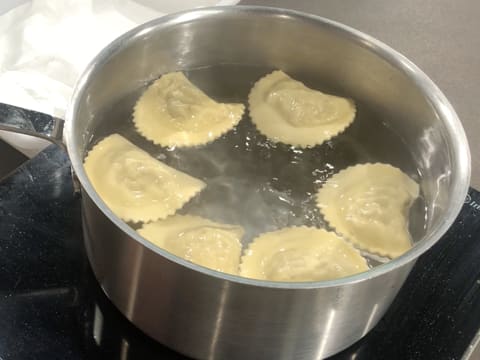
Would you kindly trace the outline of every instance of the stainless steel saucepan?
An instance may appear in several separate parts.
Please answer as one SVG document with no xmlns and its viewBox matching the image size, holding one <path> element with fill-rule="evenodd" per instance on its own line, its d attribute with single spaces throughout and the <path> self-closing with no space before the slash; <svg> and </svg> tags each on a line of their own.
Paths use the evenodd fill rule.
<svg viewBox="0 0 480 360">
<path fill-rule="evenodd" d="M 179 352 L 202 359 L 321 359 L 342 350 L 365 335 L 381 318 L 401 287 L 418 257 L 439 240 L 453 222 L 461 207 L 468 189 L 470 172 L 470 156 L 467 141 L 459 119 L 443 94 L 428 77 L 406 58 L 370 36 L 343 25 L 320 17 L 280 9 L 238 6 L 200 9 L 166 16 L 140 26 L 120 37 L 104 49 L 88 67 L 79 80 L 64 122 L 58 119 L 7 106 L 0 107 L 0 128 L 42 136 L 60 144 L 63 135 L 74 171 L 81 185 L 85 242 L 90 263 L 105 293 L 127 318 L 147 334 Z M 129 113 L 132 107 L 121 101 L 163 73 L 180 70 L 184 71 L 220 64 L 233 64 L 282 69 L 305 79 L 313 79 L 338 92 L 355 99 L 372 118 L 381 119 L 404 143 L 421 175 L 420 183 L 428 215 L 419 240 L 409 252 L 367 272 L 332 281 L 300 283 L 258 281 L 220 273 L 183 260 L 146 241 L 110 211 L 94 190 L 85 173 L 82 162 L 91 140 L 108 112 Z M 385 144 L 383 154 L 401 161 L 403 154 Z M 369 133 L 371 140 L 382 134 Z"/>
</svg>

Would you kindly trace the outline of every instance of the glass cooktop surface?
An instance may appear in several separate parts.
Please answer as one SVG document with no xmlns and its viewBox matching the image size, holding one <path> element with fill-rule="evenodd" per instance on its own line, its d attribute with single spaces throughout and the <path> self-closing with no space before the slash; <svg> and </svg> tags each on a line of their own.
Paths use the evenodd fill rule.
<svg viewBox="0 0 480 360">
<path fill-rule="evenodd" d="M 125 319 L 106 297 L 94 277 L 86 258 L 82 237 L 80 202 L 72 187 L 70 164 L 65 154 L 57 147 L 51 146 L 0 183 L 0 359 L 185 359 L 187 358 L 161 345 L 144 334 Z M 403 288 L 385 316 L 367 336 L 346 350 L 330 359 L 368 360 L 377 359 L 461 359 L 480 326 L 480 193 L 471 189 L 461 213 L 449 231 L 429 252 L 419 259 Z"/>
</svg>

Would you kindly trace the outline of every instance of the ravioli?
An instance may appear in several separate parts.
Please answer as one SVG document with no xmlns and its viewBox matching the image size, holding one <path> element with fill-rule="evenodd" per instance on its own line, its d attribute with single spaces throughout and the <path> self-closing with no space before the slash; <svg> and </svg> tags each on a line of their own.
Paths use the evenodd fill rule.
<svg viewBox="0 0 480 360">
<path fill-rule="evenodd" d="M 383 256 L 394 258 L 399 256 L 411 248 L 412 244 L 411 237 L 408 230 L 408 220 L 409 210 L 413 202 L 419 195 L 419 185 L 400 170 L 388 164 L 376 163 L 357 165 L 343 170 L 331 177 L 319 190 L 316 197 L 318 207 L 330 225 L 354 244 L 363 250 Z"/>
<path fill-rule="evenodd" d="M 240 268 L 240 276 L 264 280 L 298 282 L 331 280 L 355 274 L 369 269 L 366 261 L 355 248 L 334 233 L 321 229 L 302 226 L 304 227 L 291 227 L 263 234 L 253 240 L 241 261 Z"/>
<path fill-rule="evenodd" d="M 163 218 L 173 214 L 194 196 L 204 188 L 206 184 L 202 181 L 174 169 L 162 163 L 118 134 L 112 134 L 95 145 L 84 161 L 84 167 L 88 177 L 94 188 L 101 198 L 114 213 L 125 221 L 146 222 Z"/>
<path fill-rule="evenodd" d="M 189 261 L 215 270 L 237 275 L 242 246 L 241 241 L 244 231 L 240 226 L 217 223 L 201 217 L 186 215 L 175 215 L 166 219 L 144 225 L 137 231 L 143 237 L 158 246 L 172 253 Z"/>
<path fill-rule="evenodd" d="M 353 122 L 357 110 L 352 100 L 323 93 L 307 87 L 302 83 L 291 78 L 282 71 L 277 70 L 257 81 L 249 95 L 249 104 L 251 119 L 259 131 L 273 141 L 292 145 L 304 148 L 318 145 L 338 134 Z"/>
<path fill-rule="evenodd" d="M 213 100 L 188 80 L 182 72 L 175 72 L 166 74 L 149 86 L 137 102 L 134 109 L 133 121 L 138 132 L 149 140 L 159 145 L 171 147 L 175 146 L 179 147 L 201 145 L 213 141 L 236 126 L 242 118 L 244 110 L 244 104 L 235 104 L 219 103 Z"/>
</svg>

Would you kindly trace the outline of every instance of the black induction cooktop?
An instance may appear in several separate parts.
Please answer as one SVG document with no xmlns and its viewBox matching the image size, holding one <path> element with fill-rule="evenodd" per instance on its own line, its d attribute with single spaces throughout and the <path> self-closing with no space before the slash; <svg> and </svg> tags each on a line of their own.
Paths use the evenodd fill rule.
<svg viewBox="0 0 480 360">
<path fill-rule="evenodd" d="M 187 359 L 183 356 L 166 348 L 149 338 L 127 321 L 104 295 L 90 269 L 83 246 L 79 197 L 73 191 L 69 161 L 64 152 L 52 145 L 0 183 L 0 360 L 13 359 L 146 359 Z M 331 359 L 367 360 L 382 359 L 460 359 L 480 326 L 480 193 L 471 189 L 461 213 L 449 231 L 433 249 L 420 258 L 400 293 L 383 319 L 365 338 Z"/>
</svg>

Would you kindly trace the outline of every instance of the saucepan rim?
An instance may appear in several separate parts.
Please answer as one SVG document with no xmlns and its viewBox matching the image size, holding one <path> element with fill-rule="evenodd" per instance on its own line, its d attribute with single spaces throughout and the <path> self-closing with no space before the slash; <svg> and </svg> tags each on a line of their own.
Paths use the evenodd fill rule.
<svg viewBox="0 0 480 360">
<path fill-rule="evenodd" d="M 177 264 L 212 277 L 245 285 L 283 289 L 313 289 L 344 286 L 374 278 L 399 268 L 415 260 L 437 242 L 452 224 L 460 211 L 468 191 L 471 170 L 470 153 L 467 138 L 457 114 L 445 96 L 427 75 L 408 59 L 390 47 L 375 38 L 348 26 L 322 17 L 292 10 L 259 6 L 217 6 L 184 11 L 158 18 L 137 27 L 119 37 L 102 50 L 91 62 L 80 77 L 74 90 L 66 116 L 64 136 L 73 168 L 85 192 L 108 218 L 125 233 L 143 246 Z M 451 189 L 452 197 L 445 212 L 444 221 L 440 221 L 410 250 L 401 256 L 362 273 L 334 280 L 310 282 L 279 282 L 251 279 L 219 272 L 187 261 L 166 251 L 146 240 L 111 211 L 97 194 L 88 179 L 83 167 L 83 155 L 76 152 L 79 144 L 73 134 L 75 117 L 80 105 L 79 101 L 82 97 L 90 79 L 99 67 L 124 47 L 151 32 L 189 21 L 199 21 L 225 13 L 236 14 L 247 14 L 253 12 L 258 15 L 293 18 L 298 21 L 320 24 L 341 36 L 346 37 L 373 52 L 406 74 L 426 96 L 451 135 L 453 140 L 452 153 L 452 162 L 455 167 L 449 170 L 456 173 L 456 181 Z"/>
</svg>

